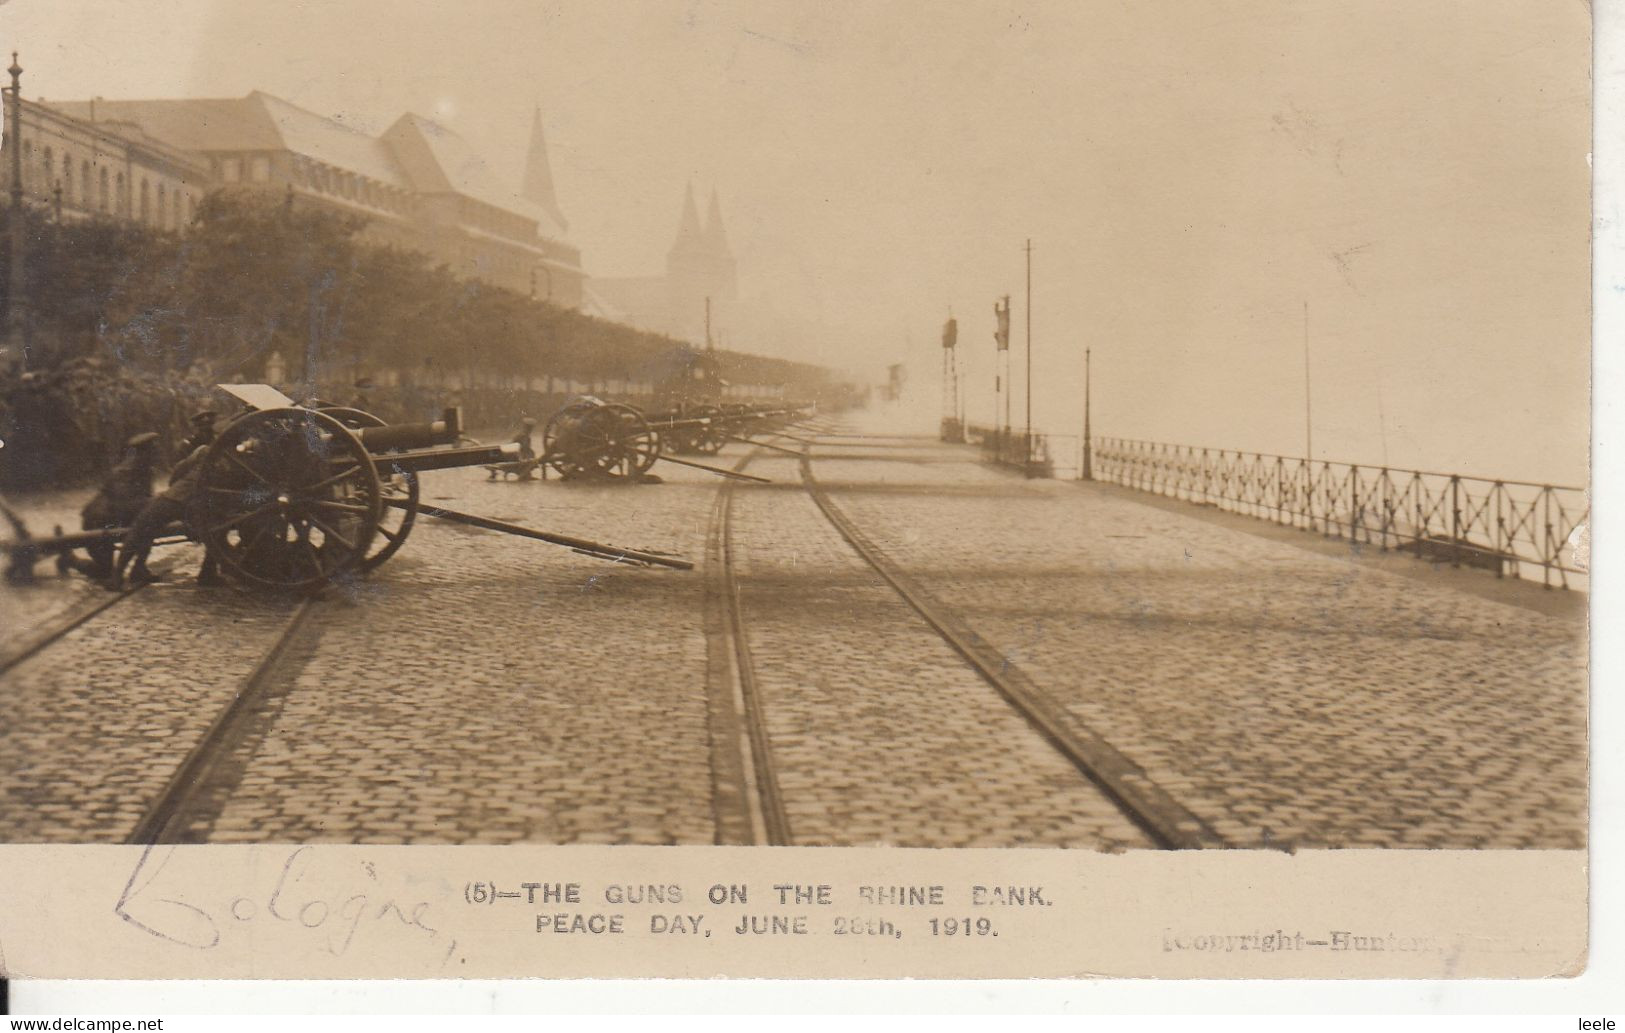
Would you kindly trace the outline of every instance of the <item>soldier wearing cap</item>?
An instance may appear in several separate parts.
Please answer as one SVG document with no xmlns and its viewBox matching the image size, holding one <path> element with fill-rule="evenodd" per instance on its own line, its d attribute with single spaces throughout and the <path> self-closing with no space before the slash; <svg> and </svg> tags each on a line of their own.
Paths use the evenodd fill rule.
<svg viewBox="0 0 1625 1033">
<path fill-rule="evenodd" d="M 203 460 L 211 446 L 204 444 L 193 449 L 171 472 L 168 487 L 145 504 L 135 518 L 121 544 L 116 567 L 104 582 L 110 590 L 123 591 L 127 570 L 129 581 L 138 585 L 160 580 L 147 566 L 147 560 L 154 543 L 173 523 L 185 520 L 190 503 L 196 492 L 203 468 Z M 216 557 L 207 550 L 197 580 L 200 585 L 210 586 L 222 584 Z"/>
<path fill-rule="evenodd" d="M 538 421 L 531 417 L 527 415 L 521 417 L 519 430 L 509 439 L 511 443 L 515 443 L 520 446 L 519 459 L 527 461 L 535 458 L 535 454 L 533 442 L 533 433 Z"/>
<path fill-rule="evenodd" d="M 128 438 L 122 459 L 109 472 L 97 493 L 81 510 L 81 529 L 87 531 L 105 531 L 129 527 L 151 498 L 159 435 L 154 432 L 143 432 Z M 76 570 L 92 578 L 103 579 L 113 572 L 115 544 L 111 538 L 87 546 L 88 560 L 77 557 L 71 550 L 60 553 L 57 560 L 58 571 Z"/>
<path fill-rule="evenodd" d="M 182 455 L 190 455 L 196 448 L 211 445 L 217 434 L 215 425 L 219 415 L 214 410 L 201 410 L 190 417 L 189 422 L 194 431 L 183 442 L 180 450 Z"/>
</svg>

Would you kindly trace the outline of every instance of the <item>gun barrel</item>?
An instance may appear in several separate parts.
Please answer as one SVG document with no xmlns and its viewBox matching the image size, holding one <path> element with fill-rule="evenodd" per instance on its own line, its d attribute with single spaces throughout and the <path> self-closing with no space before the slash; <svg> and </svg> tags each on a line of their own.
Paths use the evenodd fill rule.
<svg viewBox="0 0 1625 1033">
<path fill-rule="evenodd" d="M 474 466 L 511 461 L 518 457 L 519 447 L 516 442 L 500 445 L 487 445 L 450 449 L 425 449 L 375 456 L 375 463 L 384 472 L 416 472 Z"/>
</svg>

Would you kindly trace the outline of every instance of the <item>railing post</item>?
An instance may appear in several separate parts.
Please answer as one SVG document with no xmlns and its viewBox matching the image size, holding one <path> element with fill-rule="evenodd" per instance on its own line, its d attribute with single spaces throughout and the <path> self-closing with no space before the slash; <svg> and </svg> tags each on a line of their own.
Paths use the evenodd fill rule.
<svg viewBox="0 0 1625 1033">
<path fill-rule="evenodd" d="M 1542 549 L 1543 587 L 1549 590 L 1550 586 L 1551 571 L 1553 533 L 1551 519 L 1551 493 L 1548 487 L 1543 487 L 1541 491 L 1543 503 L 1543 516 L 1545 541 Z"/>
<path fill-rule="evenodd" d="M 1350 542 L 1359 542 L 1358 529 L 1360 525 L 1359 500 L 1359 467 L 1351 464 L 1350 471 L 1350 520 L 1348 532 Z"/>
<path fill-rule="evenodd" d="M 1503 510 L 1506 493 L 1504 483 L 1497 481 L 1492 489 L 1495 499 L 1495 532 L 1491 543 L 1496 555 L 1496 578 L 1504 578 L 1504 568 L 1506 564 L 1505 529 Z"/>
<path fill-rule="evenodd" d="M 1275 480 L 1276 522 L 1280 524 L 1284 523 L 1284 458 L 1277 455 L 1275 467 Z"/>
<path fill-rule="evenodd" d="M 1451 553 L 1453 567 L 1460 567 L 1461 536 L 1460 531 L 1460 504 L 1459 500 L 1460 486 L 1459 476 L 1453 474 L 1450 479 L 1451 487 L 1451 501 L 1452 517 L 1451 532 L 1452 546 Z"/>
<path fill-rule="evenodd" d="M 1393 508 L 1391 479 L 1388 470 L 1385 466 L 1379 473 L 1379 480 L 1382 510 L 1380 528 L 1380 551 L 1387 552 L 1387 539 L 1392 520 Z"/>
</svg>

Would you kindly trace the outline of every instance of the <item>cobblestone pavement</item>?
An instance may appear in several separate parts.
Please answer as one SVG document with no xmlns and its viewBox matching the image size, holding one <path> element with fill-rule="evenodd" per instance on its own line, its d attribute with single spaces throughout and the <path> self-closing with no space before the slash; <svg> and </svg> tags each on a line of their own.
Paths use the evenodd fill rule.
<svg viewBox="0 0 1625 1033">
<path fill-rule="evenodd" d="M 223 810 L 206 833 L 211 841 L 710 843 L 713 837 L 705 698 L 705 643 L 702 626 L 703 581 L 698 573 L 620 567 L 541 544 L 421 518 L 404 550 L 365 582 L 365 595 L 325 606 L 317 649 L 290 688 Z M 488 482 L 478 471 L 445 471 L 425 475 L 425 500 L 540 528 L 700 559 L 716 481 L 701 473 L 665 485 L 617 486 Z"/>
<path fill-rule="evenodd" d="M 816 450 L 815 474 L 849 514 L 902 566 L 1234 846 L 1577 848 L 1585 838 L 1586 722 L 1584 622 L 1559 618 L 1217 525 L 1197 513 L 1141 504 L 1118 488 L 1026 481 L 976 463 L 970 452 L 893 439 L 888 460 L 873 442 L 833 439 Z"/>
<path fill-rule="evenodd" d="M 236 593 L 206 592 L 184 582 L 151 587 L 128 597 L 101 616 L 0 676 L 0 826 L 7 841 L 119 842 L 131 833 L 178 766 L 283 627 L 292 605 Z M 108 594 L 77 579 L 39 589 L 52 599 L 79 599 L 86 593 Z"/>
<path fill-rule="evenodd" d="M 792 842 L 797 845 L 1002 846 L 1031 845 L 1119 849 L 1149 845 L 1140 831 L 986 684 L 840 537 L 804 491 L 748 488 L 736 493 L 733 535 L 741 605 Z M 796 459 L 764 458 L 750 468 L 787 486 L 798 482 Z"/>
<path fill-rule="evenodd" d="M 813 468 L 843 510 L 920 584 L 1235 846 L 1571 847 L 1584 843 L 1585 715 L 1583 625 L 1237 530 L 1180 507 L 1145 505 L 1119 489 L 1022 480 L 979 464 L 971 451 L 905 437 L 827 437 Z M 703 573 L 618 567 L 554 547 L 422 519 L 405 549 L 358 589 L 318 602 L 309 637 L 205 792 L 190 835 L 219 841 L 711 843 L 716 834 Z M 734 552 L 772 749 L 795 843 L 1142 847 L 1141 835 L 955 656 L 839 538 L 799 486 L 795 460 L 763 453 L 750 468 L 779 482 L 735 490 Z M 12 841 L 122 841 L 284 627 L 294 603 L 176 582 L 137 593 L 0 677 L 0 834 Z M 664 485 L 607 487 L 489 482 L 477 470 L 427 473 L 425 501 L 586 537 L 703 559 L 716 478 L 663 463 Z M 97 596 L 81 580 L 0 591 L 0 649 Z M 728 466 L 747 450 L 734 444 L 716 461 Z"/>
</svg>

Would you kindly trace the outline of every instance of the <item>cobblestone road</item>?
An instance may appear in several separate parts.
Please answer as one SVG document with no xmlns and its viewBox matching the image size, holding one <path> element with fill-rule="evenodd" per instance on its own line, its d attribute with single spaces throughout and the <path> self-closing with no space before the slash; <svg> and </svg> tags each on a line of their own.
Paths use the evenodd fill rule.
<svg viewBox="0 0 1625 1033">
<path fill-rule="evenodd" d="M 1198 513 L 1148 505 L 1113 487 L 1024 480 L 976 463 L 972 455 L 893 439 L 888 450 L 834 438 L 815 465 L 819 478 L 844 507 L 906 569 L 1230 842 L 1238 846 L 1576 847 L 1585 842 L 1585 754 L 1584 624 L 1471 595 L 1422 577 L 1404 576 L 1218 525 Z M 1508 595 L 1541 592 L 1534 585 L 1505 585 Z"/>
<path fill-rule="evenodd" d="M 813 467 L 842 509 L 911 576 L 1233 846 L 1573 847 L 1584 842 L 1585 716 L 1583 624 L 1306 549 L 1108 487 L 1022 480 L 978 464 L 971 453 L 916 438 L 826 437 Z M 711 843 L 718 833 L 712 714 L 718 691 L 708 658 L 705 573 L 621 568 L 544 545 L 421 519 L 407 548 L 355 592 L 318 602 L 307 641 L 201 799 L 189 836 L 219 841 Z M 750 469 L 779 483 L 735 490 L 734 548 L 744 614 L 793 841 L 948 846 L 1065 845 L 1111 850 L 1145 845 L 1140 833 L 966 666 L 840 539 L 799 486 L 795 460 L 762 454 Z M 294 604 L 173 583 L 139 592 L 0 677 L 0 826 L 9 841 L 121 841 L 284 627 Z M 703 558 L 717 480 L 665 464 L 666 484 L 633 487 L 492 483 L 470 470 L 426 474 L 425 500 L 585 537 Z M 0 655 L 100 590 L 50 581 L 0 596 Z"/>
<path fill-rule="evenodd" d="M 1140 831 L 1010 707 L 848 546 L 802 490 L 741 491 L 736 501 L 734 536 L 742 607 L 793 843 L 799 845 L 1006 846 L 1023 844 L 1111 849 L 1149 845 Z M 751 467 L 789 488 L 799 481 L 796 460 L 769 458 Z"/>
</svg>

